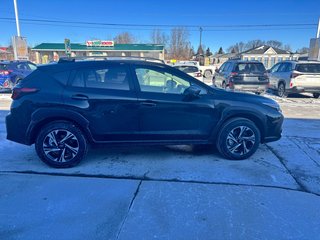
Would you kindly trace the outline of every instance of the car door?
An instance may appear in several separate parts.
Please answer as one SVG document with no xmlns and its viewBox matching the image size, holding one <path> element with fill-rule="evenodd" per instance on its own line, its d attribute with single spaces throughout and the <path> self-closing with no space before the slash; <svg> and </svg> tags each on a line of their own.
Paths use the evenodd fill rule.
<svg viewBox="0 0 320 240">
<path fill-rule="evenodd" d="M 84 116 L 89 122 L 89 127 L 93 136 L 96 141 L 105 142 L 132 141 L 136 139 L 139 128 L 138 107 L 137 96 L 133 89 L 132 81 L 129 69 L 127 65 L 123 63 L 118 63 L 94 62 L 93 64 L 87 65 L 82 64 L 79 68 L 77 68 L 72 71 L 69 83 L 64 92 L 64 99 L 65 103 L 68 108 L 77 112 Z"/>
<path fill-rule="evenodd" d="M 139 103 L 139 108 L 140 130 L 142 140 L 178 142 L 204 140 L 208 138 L 218 120 L 217 113 L 214 107 L 213 101 L 210 97 L 205 87 L 197 85 L 196 81 L 186 74 L 176 70 L 175 71 L 166 67 L 157 66 L 133 65 L 132 70 L 136 85 L 139 90 L 137 94 Z M 186 89 L 192 87 L 199 89 L 200 93 L 199 97 L 194 99 L 187 99 L 185 93 Z"/>
<path fill-rule="evenodd" d="M 225 67 L 227 63 L 223 63 L 215 74 L 215 85 L 218 87 L 222 87 L 223 77 L 223 75 L 222 74 Z"/>
<path fill-rule="evenodd" d="M 290 88 L 291 74 L 292 68 L 292 64 L 288 62 L 284 62 L 286 63 L 282 63 L 277 72 L 279 81 L 281 81 L 285 83 L 285 87 L 286 89 Z"/>
<path fill-rule="evenodd" d="M 273 66 L 269 71 L 268 69 L 268 73 L 270 84 L 270 88 L 275 89 L 277 89 L 278 88 L 279 76 L 278 70 L 282 64 L 283 63 L 277 63 L 277 64 Z"/>
</svg>

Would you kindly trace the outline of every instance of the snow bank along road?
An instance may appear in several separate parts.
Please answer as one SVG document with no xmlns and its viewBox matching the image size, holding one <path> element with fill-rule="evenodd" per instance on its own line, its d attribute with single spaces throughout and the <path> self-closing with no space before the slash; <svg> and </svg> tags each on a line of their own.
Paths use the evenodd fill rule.
<svg viewBox="0 0 320 240">
<path fill-rule="evenodd" d="M 0 239 L 7 239 L 85 239 L 133 239 L 184 239 L 319 239 L 320 227 L 320 103 L 318 99 L 296 97 L 283 100 L 274 97 L 281 105 L 286 118 L 284 125 L 284 136 L 280 141 L 262 145 L 254 156 L 247 160 L 239 161 L 229 161 L 221 158 L 219 154 L 210 149 L 196 150 L 189 146 L 155 147 L 127 147 L 91 149 L 86 159 L 79 166 L 69 169 L 52 169 L 43 164 L 37 157 L 33 147 L 25 146 L 6 141 L 4 120 L 10 101 L 4 96 L 0 100 L 0 159 Z"/>
</svg>

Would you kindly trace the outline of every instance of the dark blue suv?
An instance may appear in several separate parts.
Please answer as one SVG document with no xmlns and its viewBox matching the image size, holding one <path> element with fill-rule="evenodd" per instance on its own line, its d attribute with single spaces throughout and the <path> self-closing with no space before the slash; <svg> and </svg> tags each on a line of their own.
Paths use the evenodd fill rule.
<svg viewBox="0 0 320 240">
<path fill-rule="evenodd" d="M 0 89 L 11 90 L 20 80 L 24 78 L 37 68 L 37 66 L 31 62 L 27 61 L 0 61 Z"/>
<path fill-rule="evenodd" d="M 7 138 L 13 141 L 28 145 L 34 144 L 39 157 L 47 164 L 54 167 L 70 167 L 79 163 L 84 157 L 90 144 L 123 145 L 145 145 L 156 144 L 160 145 L 197 144 L 216 144 L 219 151 L 226 158 L 238 160 L 250 157 L 257 149 L 260 143 L 278 140 L 281 136 L 283 117 L 278 104 L 271 99 L 251 94 L 229 92 L 221 89 L 213 88 L 179 70 L 161 63 L 144 60 L 127 60 L 79 61 L 70 61 L 41 66 L 23 80 L 13 89 L 11 111 L 6 118 Z"/>
</svg>

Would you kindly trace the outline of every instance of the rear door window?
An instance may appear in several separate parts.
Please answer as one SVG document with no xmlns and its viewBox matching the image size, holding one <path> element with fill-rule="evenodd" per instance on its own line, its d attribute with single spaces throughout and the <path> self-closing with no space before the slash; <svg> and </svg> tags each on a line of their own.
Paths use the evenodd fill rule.
<svg viewBox="0 0 320 240">
<path fill-rule="evenodd" d="M 298 64 L 297 63 L 296 70 L 300 72 L 311 73 L 318 73 L 319 75 L 320 71 L 320 64 L 315 64 L 307 63 L 305 64 Z"/>
<path fill-rule="evenodd" d="M 72 86 L 77 87 L 94 88 L 103 89 L 126 90 L 130 90 L 129 84 L 130 78 L 128 70 L 125 65 L 108 65 L 110 66 L 96 68 L 82 69 L 77 70 L 75 74 L 74 78 L 72 82 Z"/>
</svg>

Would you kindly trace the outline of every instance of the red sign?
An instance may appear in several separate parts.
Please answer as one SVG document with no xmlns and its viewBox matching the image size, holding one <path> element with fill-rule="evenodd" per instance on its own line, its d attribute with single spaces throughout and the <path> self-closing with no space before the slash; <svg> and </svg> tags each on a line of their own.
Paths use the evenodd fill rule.
<svg viewBox="0 0 320 240">
<path fill-rule="evenodd" d="M 86 45 L 90 47 L 107 47 L 114 46 L 114 42 L 112 41 L 97 40 L 93 40 L 91 41 L 86 41 Z"/>
</svg>

